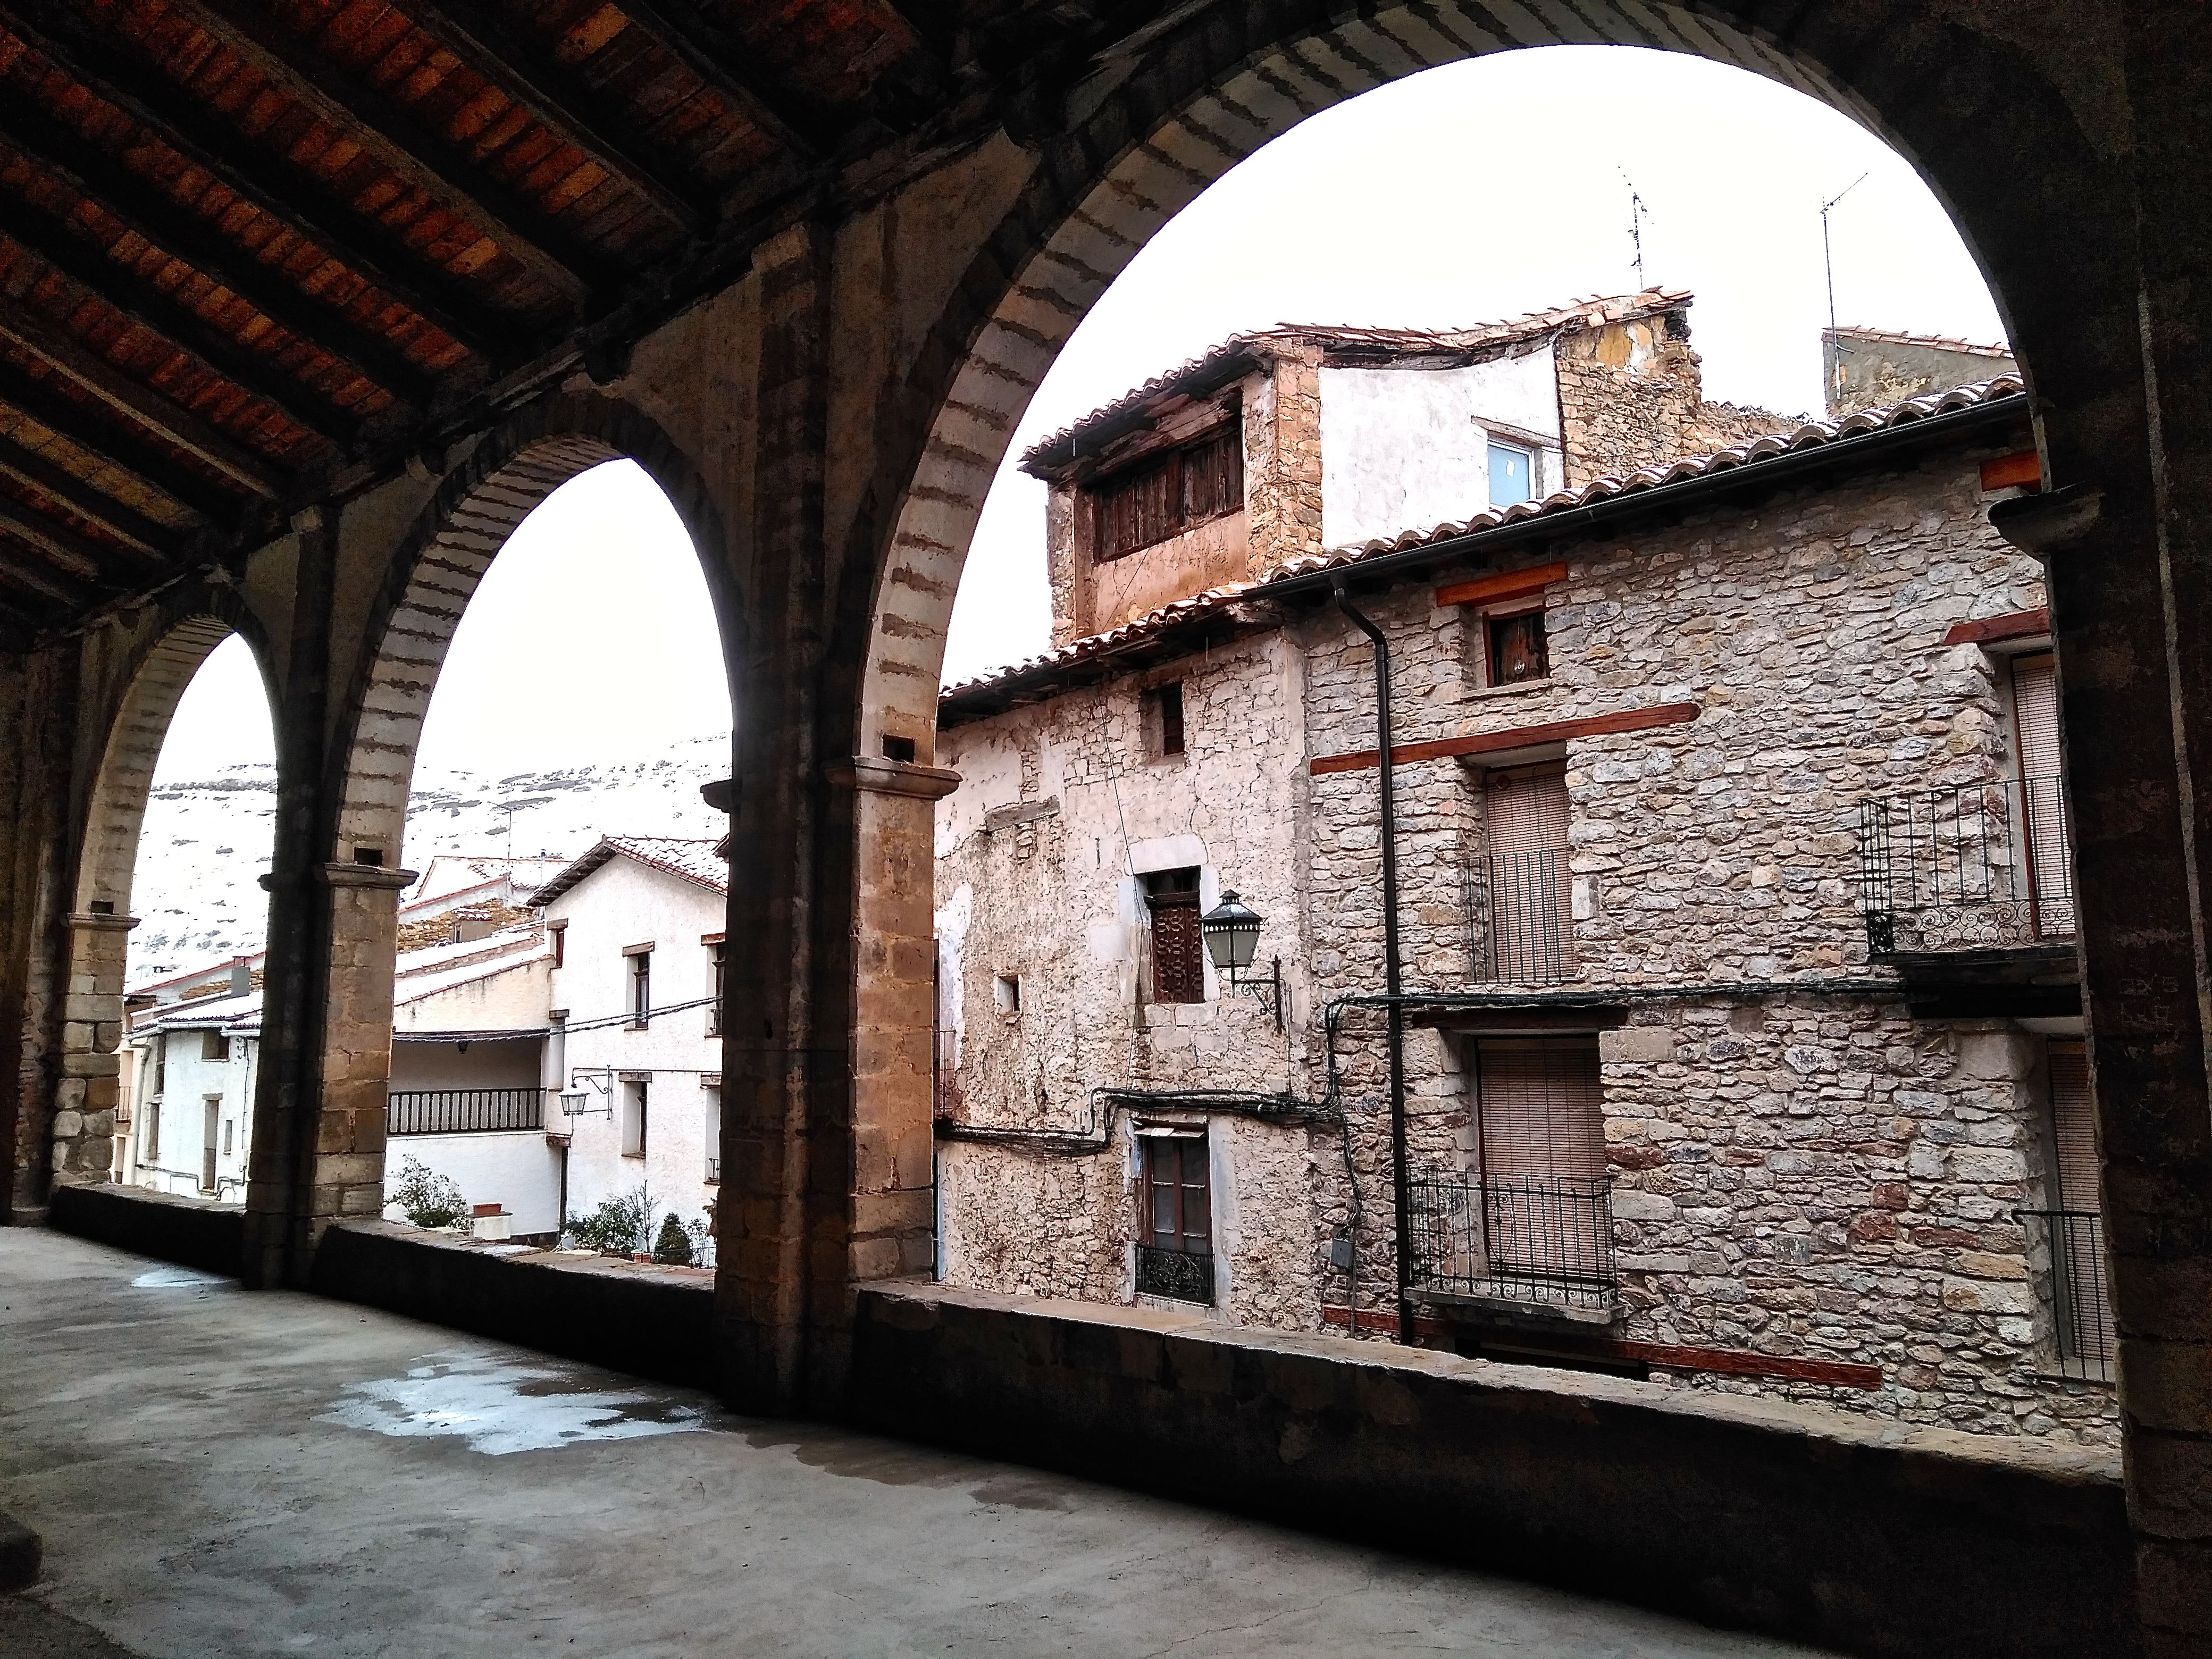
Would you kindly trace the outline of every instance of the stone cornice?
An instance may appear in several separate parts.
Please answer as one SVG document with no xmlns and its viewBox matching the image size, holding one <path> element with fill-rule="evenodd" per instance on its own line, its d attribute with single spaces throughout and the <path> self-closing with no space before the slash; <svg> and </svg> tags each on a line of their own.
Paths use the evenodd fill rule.
<svg viewBox="0 0 2212 1659">
<path fill-rule="evenodd" d="M 831 763 L 827 769 L 831 781 L 862 793 L 881 793 L 935 801 L 951 794 L 961 782 L 961 775 L 954 769 L 871 757 L 855 757 Z"/>
</svg>

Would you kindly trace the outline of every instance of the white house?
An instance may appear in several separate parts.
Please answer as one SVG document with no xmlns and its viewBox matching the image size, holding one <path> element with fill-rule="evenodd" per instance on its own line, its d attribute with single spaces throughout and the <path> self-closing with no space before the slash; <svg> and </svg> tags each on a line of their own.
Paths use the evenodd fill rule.
<svg viewBox="0 0 2212 1659">
<path fill-rule="evenodd" d="M 566 1117 L 568 1214 L 574 1218 L 644 1184 L 660 1211 L 693 1220 L 712 1211 L 719 1176 L 720 1057 L 719 1018 L 728 871 L 721 847 L 711 840 L 610 836 L 568 866 L 534 895 L 551 948 L 552 1040 L 570 1114 Z"/>
</svg>

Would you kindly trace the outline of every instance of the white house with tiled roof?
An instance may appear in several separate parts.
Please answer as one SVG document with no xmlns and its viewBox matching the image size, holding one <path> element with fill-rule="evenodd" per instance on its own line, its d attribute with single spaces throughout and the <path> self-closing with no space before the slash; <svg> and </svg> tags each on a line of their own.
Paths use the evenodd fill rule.
<svg viewBox="0 0 2212 1659">
<path fill-rule="evenodd" d="M 556 875 L 533 896 L 551 945 L 550 1004 L 557 1044 L 566 1046 L 556 1067 L 574 1113 L 563 1115 L 568 1216 L 586 1215 L 604 1200 L 645 1187 L 659 1209 L 693 1221 L 711 1210 L 719 1178 L 720 1058 L 718 1012 L 728 868 L 714 840 L 609 836 Z"/>
</svg>

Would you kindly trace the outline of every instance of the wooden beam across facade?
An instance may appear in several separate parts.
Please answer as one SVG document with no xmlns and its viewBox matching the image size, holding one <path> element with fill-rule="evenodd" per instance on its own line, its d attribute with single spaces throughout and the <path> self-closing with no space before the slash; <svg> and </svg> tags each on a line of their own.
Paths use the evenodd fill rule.
<svg viewBox="0 0 2212 1659">
<path fill-rule="evenodd" d="M 836 137 L 833 122 L 760 74 L 744 67 L 755 58 L 741 41 L 715 27 L 682 0 L 618 0 L 618 10 L 672 58 L 676 58 L 756 128 L 803 161 L 817 161 L 836 148 Z"/>
<path fill-rule="evenodd" d="M 1680 702 L 1396 745 L 1392 750 L 1394 764 L 1489 753 L 1504 753 L 1594 736 L 1657 728 L 1695 720 L 1703 710 L 1698 702 Z M 1378 763 L 1378 750 L 1366 750 L 1314 757 L 1308 764 L 1313 775 L 1375 768 Z"/>
</svg>

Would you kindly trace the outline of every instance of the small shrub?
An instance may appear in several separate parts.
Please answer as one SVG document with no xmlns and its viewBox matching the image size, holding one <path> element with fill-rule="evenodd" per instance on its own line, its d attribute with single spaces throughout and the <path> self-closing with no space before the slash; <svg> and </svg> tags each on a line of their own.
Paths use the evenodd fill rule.
<svg viewBox="0 0 2212 1659">
<path fill-rule="evenodd" d="M 652 1251 L 653 1261 L 659 1265 L 690 1266 L 694 1262 L 695 1254 L 689 1232 L 684 1222 L 672 1211 L 663 1220 Z"/>
<path fill-rule="evenodd" d="M 448 1227 L 470 1216 L 470 1206 L 453 1178 L 434 1172 L 416 1158 L 403 1157 L 389 1203 L 398 1206 L 410 1224 L 425 1230 Z"/>
<path fill-rule="evenodd" d="M 577 1245 L 588 1249 L 628 1256 L 650 1249 L 653 1237 L 652 1224 L 657 1206 L 643 1183 L 629 1193 L 605 1199 L 592 1214 L 571 1218 L 568 1230 Z"/>
</svg>

